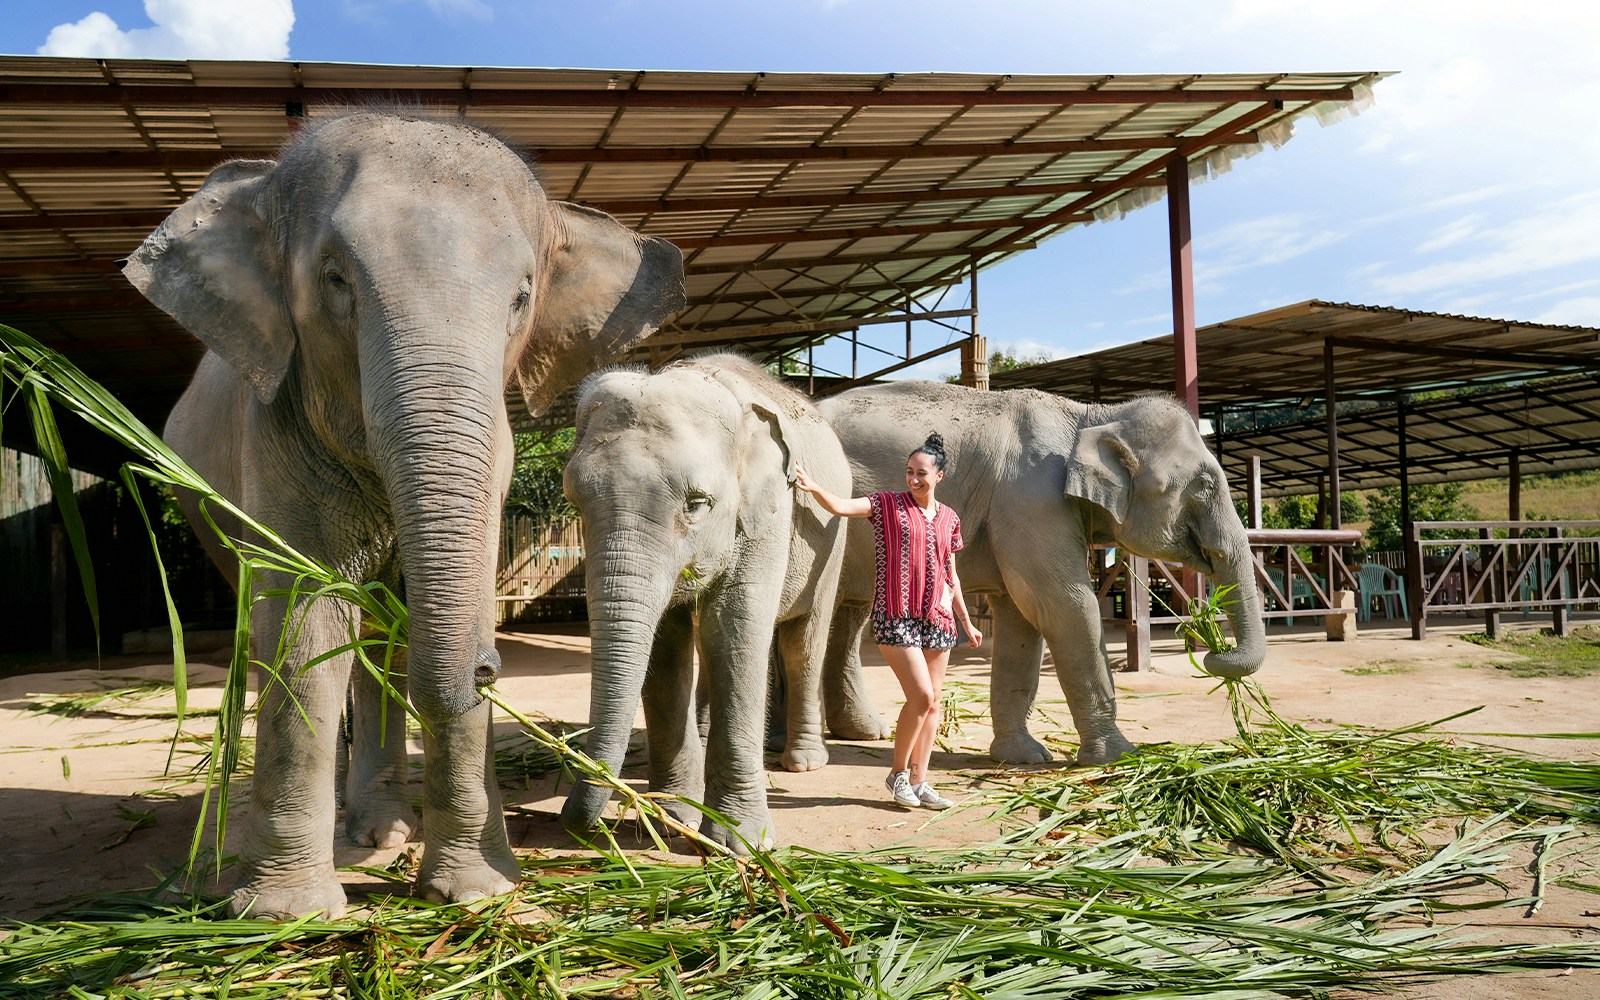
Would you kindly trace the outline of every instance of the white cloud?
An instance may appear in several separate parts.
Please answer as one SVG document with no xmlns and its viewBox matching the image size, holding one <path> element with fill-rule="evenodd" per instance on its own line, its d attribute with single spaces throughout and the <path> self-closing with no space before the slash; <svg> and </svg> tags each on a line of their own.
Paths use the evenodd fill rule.
<svg viewBox="0 0 1600 1000">
<path fill-rule="evenodd" d="M 1568 266 L 1600 262 L 1600 191 L 1591 191 L 1545 205 L 1540 211 L 1495 228 L 1481 230 L 1470 243 L 1475 253 L 1406 270 L 1387 269 L 1372 276 L 1375 289 L 1386 295 L 1401 296 L 1460 288 L 1470 290 L 1479 285 Z"/>
<path fill-rule="evenodd" d="M 1437 229 L 1431 237 L 1416 247 L 1416 252 L 1420 254 L 1435 252 L 1463 242 L 1477 235 L 1479 224 L 1486 218 L 1481 213 L 1464 216 L 1449 222 Z"/>
<path fill-rule="evenodd" d="M 287 59 L 289 54 L 289 37 L 295 21 L 292 0 L 145 0 L 145 12 L 154 27 L 123 29 L 109 16 L 97 10 L 78 21 L 55 26 L 37 51 L 43 55 L 76 57 L 202 59 Z"/>
<path fill-rule="evenodd" d="M 1551 324 L 1600 327 L 1600 296 L 1583 296 L 1563 300 L 1555 303 L 1541 314 L 1533 318 L 1532 322 Z"/>
<path fill-rule="evenodd" d="M 452 20 L 460 18 L 468 18 L 476 20 L 489 20 L 493 18 L 493 9 L 483 0 L 423 0 L 427 7 L 437 15 L 446 20 Z"/>
</svg>

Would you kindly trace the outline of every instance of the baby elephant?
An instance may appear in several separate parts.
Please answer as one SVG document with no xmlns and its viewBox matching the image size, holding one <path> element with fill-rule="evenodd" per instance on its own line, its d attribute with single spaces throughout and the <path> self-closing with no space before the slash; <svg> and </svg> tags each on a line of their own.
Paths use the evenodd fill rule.
<svg viewBox="0 0 1600 1000">
<path fill-rule="evenodd" d="M 651 788 L 703 802 L 736 824 L 730 831 L 678 803 L 674 813 L 731 850 L 772 843 L 773 832 L 766 801 L 762 738 L 769 654 L 775 632 L 790 693 L 784 767 L 798 771 L 821 767 L 828 757 L 820 732 L 819 676 L 843 553 L 843 522 L 823 514 L 790 488 L 796 463 L 831 491 L 848 495 L 851 476 L 835 434 L 805 399 L 738 355 L 712 355 L 674 364 L 656 373 L 618 369 L 590 377 L 577 398 L 577 443 L 565 470 L 565 492 L 583 516 L 592 659 L 590 755 L 620 771 L 637 708 L 644 697 Z M 583 831 L 596 824 L 610 794 L 602 785 L 579 783 L 566 801 L 561 817 L 568 829 Z M 708 679 L 711 729 L 703 751 L 696 726 L 692 637 L 697 616 L 701 667 Z"/>
</svg>

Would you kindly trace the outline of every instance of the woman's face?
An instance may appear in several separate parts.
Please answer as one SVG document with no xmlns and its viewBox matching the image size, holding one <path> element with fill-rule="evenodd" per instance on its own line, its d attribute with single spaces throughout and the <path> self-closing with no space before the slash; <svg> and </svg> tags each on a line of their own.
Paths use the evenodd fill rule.
<svg viewBox="0 0 1600 1000">
<path fill-rule="evenodd" d="M 906 471 L 906 481 L 908 489 L 919 501 L 924 500 L 931 495 L 934 488 L 944 477 L 944 473 L 938 469 L 930 456 L 922 452 L 918 452 L 909 456 Z"/>
</svg>

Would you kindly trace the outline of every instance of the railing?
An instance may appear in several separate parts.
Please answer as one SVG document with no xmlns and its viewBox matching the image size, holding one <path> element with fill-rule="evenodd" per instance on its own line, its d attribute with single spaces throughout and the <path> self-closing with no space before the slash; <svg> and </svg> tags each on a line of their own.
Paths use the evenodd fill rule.
<svg viewBox="0 0 1600 1000">
<path fill-rule="evenodd" d="M 584 583 L 582 574 L 583 546 L 581 524 L 576 521 L 542 523 L 514 514 L 507 514 L 503 521 L 496 584 L 498 623 L 581 616 L 584 597 Z"/>
<path fill-rule="evenodd" d="M 1305 530 L 1255 529 L 1247 531 L 1265 621 L 1283 620 L 1292 625 L 1294 619 L 1353 615 L 1353 608 L 1341 605 L 1334 595 L 1342 591 L 1358 592 L 1358 580 L 1345 561 L 1345 551 L 1361 541 L 1361 532 L 1351 529 Z M 1177 624 L 1193 597 L 1209 594 L 1215 587 L 1207 578 L 1175 564 L 1133 556 L 1110 560 L 1100 553 L 1094 560 L 1097 593 L 1101 602 L 1103 626 L 1127 629 L 1129 670 L 1143 669 L 1149 662 L 1149 626 Z M 1097 553 L 1115 551 L 1105 546 L 1096 546 Z M 1309 559 L 1301 552 L 1304 548 L 1312 551 Z"/>
<path fill-rule="evenodd" d="M 1414 638 L 1425 639 L 1429 613 L 1483 611 L 1486 629 L 1492 635 L 1498 631 L 1500 613 L 1513 610 L 1549 609 L 1557 634 L 1566 634 L 1568 613 L 1578 607 L 1600 605 L 1600 537 L 1571 536 L 1571 532 L 1600 532 L 1600 521 L 1454 521 L 1413 523 L 1409 545 L 1412 580 L 1408 580 Z M 1454 537 L 1424 538 L 1424 532 L 1443 533 Z M 1496 531 L 1505 531 L 1507 537 L 1494 537 Z"/>
</svg>

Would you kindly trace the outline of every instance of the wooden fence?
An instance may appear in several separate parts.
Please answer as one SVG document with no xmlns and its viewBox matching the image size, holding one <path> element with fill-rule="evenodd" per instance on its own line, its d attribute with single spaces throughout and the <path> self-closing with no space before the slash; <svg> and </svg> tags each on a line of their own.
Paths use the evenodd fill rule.
<svg viewBox="0 0 1600 1000">
<path fill-rule="evenodd" d="M 1250 529 L 1247 533 L 1265 621 L 1282 620 L 1292 625 L 1294 620 L 1354 614 L 1352 607 L 1340 605 L 1335 595 L 1342 591 L 1358 592 L 1358 581 L 1345 560 L 1345 553 L 1363 537 L 1358 530 L 1325 530 Z M 1151 625 L 1177 625 L 1192 598 L 1211 593 L 1212 585 L 1207 578 L 1174 564 L 1129 555 L 1106 566 L 1104 557 L 1097 560 L 1096 585 L 1101 602 L 1103 627 L 1126 630 L 1130 671 L 1143 669 L 1149 665 Z"/>
<path fill-rule="evenodd" d="M 1443 612 L 1483 612 L 1486 631 L 1492 636 L 1498 632 L 1501 614 L 1508 611 L 1550 610 L 1556 634 L 1566 634 L 1570 610 L 1584 606 L 1600 606 L 1600 538 L 1592 535 L 1600 529 L 1600 521 L 1458 521 L 1450 522 L 1416 522 L 1411 526 L 1408 590 L 1413 636 L 1425 639 L 1428 614 Z M 1446 535 L 1441 538 L 1425 538 L 1425 532 Z"/>
<path fill-rule="evenodd" d="M 496 589 L 499 624 L 581 619 L 585 614 L 581 523 L 575 520 L 539 523 L 530 518 L 508 513 L 503 520 Z"/>
</svg>

